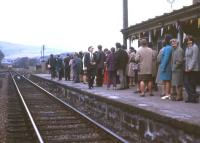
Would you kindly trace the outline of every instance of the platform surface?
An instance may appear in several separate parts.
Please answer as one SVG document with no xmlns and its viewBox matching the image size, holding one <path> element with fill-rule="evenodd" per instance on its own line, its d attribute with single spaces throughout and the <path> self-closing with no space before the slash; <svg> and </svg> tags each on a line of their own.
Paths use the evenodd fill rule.
<svg viewBox="0 0 200 143">
<path fill-rule="evenodd" d="M 113 89 L 107 90 L 105 85 L 102 87 L 95 87 L 92 89 L 88 89 L 88 85 L 87 84 L 79 83 L 75 83 L 72 81 L 67 81 L 63 80 L 59 81 L 55 78 L 54 82 L 59 82 L 68 86 L 71 86 L 78 89 L 86 91 L 93 94 L 97 94 L 99 96 L 106 97 L 104 98 L 115 100 L 131 106 L 136 106 L 148 111 L 150 111 L 156 113 L 160 115 L 169 117 L 180 121 L 187 122 L 196 126 L 200 127 L 200 103 L 186 103 L 183 101 L 179 101 L 163 100 L 160 98 L 160 94 L 158 90 L 158 92 L 154 92 L 154 96 L 150 96 L 149 97 L 148 92 L 145 97 L 140 97 L 139 94 L 134 94 L 135 88 L 136 87 L 132 87 L 128 89 L 122 90 L 111 90 Z M 50 75 L 48 74 L 37 74 L 36 76 L 50 80 Z M 199 87 L 198 90 L 199 92 Z"/>
</svg>

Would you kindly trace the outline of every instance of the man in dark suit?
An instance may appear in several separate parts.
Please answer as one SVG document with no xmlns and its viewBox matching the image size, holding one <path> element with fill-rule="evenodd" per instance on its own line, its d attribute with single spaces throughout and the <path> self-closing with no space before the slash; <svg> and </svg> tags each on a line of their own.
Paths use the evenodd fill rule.
<svg viewBox="0 0 200 143">
<path fill-rule="evenodd" d="M 93 88 L 93 85 L 95 76 L 96 66 L 96 62 L 94 61 L 96 61 L 95 57 L 96 59 L 94 52 L 93 54 L 94 49 L 91 45 L 88 49 L 88 51 L 90 52 L 86 53 L 84 61 L 84 65 L 87 67 L 87 71 L 88 85 L 89 89 Z"/>
<path fill-rule="evenodd" d="M 63 68 L 63 62 L 61 57 L 59 56 L 61 55 L 58 55 L 56 64 L 58 75 L 58 80 L 62 80 Z"/>
<path fill-rule="evenodd" d="M 97 73 L 96 78 L 96 86 L 97 86 L 101 87 L 103 84 L 103 71 L 104 73 L 103 68 L 104 70 L 105 55 L 103 51 L 102 50 L 102 46 L 100 45 L 98 45 L 98 51 L 96 57 L 97 72 L 96 70 Z"/>
<path fill-rule="evenodd" d="M 70 80 L 70 68 L 71 68 L 69 64 L 70 58 L 70 57 L 68 54 L 67 56 L 64 60 L 64 69 L 65 73 L 64 76 L 65 74 L 65 78 L 66 82 L 68 80 Z"/>
<path fill-rule="evenodd" d="M 54 58 L 53 54 L 51 54 L 49 59 L 48 62 L 49 67 L 51 75 L 51 76 L 52 81 L 56 76 L 56 58 Z"/>
<path fill-rule="evenodd" d="M 116 48 L 117 50 L 115 54 L 116 58 L 116 66 L 117 72 L 119 76 L 120 84 L 120 89 L 119 87 L 120 91 L 122 89 L 128 88 L 127 85 L 126 72 L 126 68 L 128 61 L 128 53 L 126 52 L 124 47 L 123 46 L 122 47 L 120 43 L 116 43 Z"/>
</svg>

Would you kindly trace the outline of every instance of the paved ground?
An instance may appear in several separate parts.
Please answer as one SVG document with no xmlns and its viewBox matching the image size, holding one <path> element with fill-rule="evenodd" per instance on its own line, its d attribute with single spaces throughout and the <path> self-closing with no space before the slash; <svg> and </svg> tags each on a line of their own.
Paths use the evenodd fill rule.
<svg viewBox="0 0 200 143">
<path fill-rule="evenodd" d="M 162 115 L 181 121 L 183 121 L 194 125 L 200 127 L 200 103 L 195 104 L 191 103 L 186 103 L 183 101 L 179 101 L 161 100 L 159 95 L 161 94 L 158 92 L 154 92 L 155 96 L 151 97 L 149 96 L 143 97 L 139 97 L 139 95 L 134 93 L 135 88 L 133 87 L 129 89 L 123 90 L 107 90 L 106 87 L 96 87 L 90 90 L 86 84 L 80 83 L 74 83 L 71 81 L 63 81 L 65 80 L 59 81 L 55 80 L 56 82 L 60 82 L 69 86 L 72 86 L 91 93 L 96 94 L 99 96 L 102 96 L 109 99 L 116 100 L 123 103 L 128 104 L 134 107 L 136 106 L 149 111 Z M 38 74 L 37 76 L 47 79 L 50 79 L 50 75 L 46 74 Z M 200 89 L 199 87 L 198 90 Z"/>
</svg>

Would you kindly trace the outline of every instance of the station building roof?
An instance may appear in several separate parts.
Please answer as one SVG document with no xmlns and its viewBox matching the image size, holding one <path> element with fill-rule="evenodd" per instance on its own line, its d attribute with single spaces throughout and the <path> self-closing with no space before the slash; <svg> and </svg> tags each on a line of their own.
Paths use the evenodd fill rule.
<svg viewBox="0 0 200 143">
<path fill-rule="evenodd" d="M 198 29 L 196 30 L 200 31 L 200 3 L 197 3 L 192 5 L 183 7 L 182 9 L 172 11 L 171 13 L 164 13 L 163 15 L 159 16 L 157 16 L 153 18 L 131 26 L 126 29 L 122 29 L 121 31 L 128 39 L 128 37 L 132 37 L 132 39 L 137 39 L 139 34 L 142 33 L 155 30 L 154 31 L 159 29 L 168 27 L 169 30 L 171 28 L 168 26 L 177 27 L 180 23 L 184 24 L 188 22 L 196 28 Z M 195 34 L 199 34 L 199 32 L 198 33 Z"/>
</svg>

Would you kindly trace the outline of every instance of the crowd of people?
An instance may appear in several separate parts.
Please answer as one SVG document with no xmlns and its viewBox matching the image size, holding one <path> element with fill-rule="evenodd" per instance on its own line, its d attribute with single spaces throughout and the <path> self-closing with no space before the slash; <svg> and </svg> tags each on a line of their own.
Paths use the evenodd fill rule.
<svg viewBox="0 0 200 143">
<path fill-rule="evenodd" d="M 183 87 L 184 87 L 188 96 L 185 102 L 198 103 L 199 99 L 199 95 L 196 91 L 197 80 L 195 79 L 199 76 L 200 66 L 200 51 L 192 36 L 188 36 L 185 38 L 186 48 L 180 47 L 178 40 L 170 35 L 165 35 L 164 39 L 162 42 L 162 48 L 158 51 L 154 50 L 152 43 L 150 43 L 145 39 L 139 39 L 139 47 L 137 51 L 132 47 L 127 51 L 125 46 L 118 43 L 113 47 L 110 50 L 106 48 L 103 50 L 101 45 L 97 45 L 98 51 L 95 51 L 93 46 L 88 47 L 88 52 L 84 52 L 75 53 L 72 55 L 68 54 L 63 60 L 59 55 L 55 57 L 51 54 L 47 64 L 52 78 L 58 77 L 58 80 L 62 80 L 62 76 L 67 80 L 72 80 L 76 83 L 83 82 L 85 85 L 87 82 L 89 90 L 90 89 L 94 88 L 94 85 L 100 87 L 106 84 L 106 88 L 116 90 L 121 90 L 126 89 L 132 86 L 136 86 L 136 90 L 134 92 L 139 94 L 141 97 L 145 97 L 147 94 L 154 97 L 153 90 L 158 90 L 158 85 L 161 87 L 161 99 L 167 99 L 177 101 L 183 101 Z"/>
</svg>

